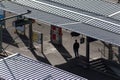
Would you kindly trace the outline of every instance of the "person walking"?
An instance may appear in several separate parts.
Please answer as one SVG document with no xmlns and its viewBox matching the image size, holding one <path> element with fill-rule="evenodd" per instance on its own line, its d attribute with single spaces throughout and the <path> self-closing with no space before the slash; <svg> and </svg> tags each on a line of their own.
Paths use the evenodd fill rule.
<svg viewBox="0 0 120 80">
<path fill-rule="evenodd" d="M 73 43 L 73 48 L 75 55 L 76 58 L 80 57 L 79 56 L 78 49 L 79 51 L 79 44 L 76 39 L 74 45 Z"/>
</svg>

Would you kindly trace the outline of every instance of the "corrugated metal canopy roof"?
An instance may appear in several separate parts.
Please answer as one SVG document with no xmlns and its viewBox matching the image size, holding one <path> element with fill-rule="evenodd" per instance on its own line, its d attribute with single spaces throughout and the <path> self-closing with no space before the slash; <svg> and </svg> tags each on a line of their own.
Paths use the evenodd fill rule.
<svg viewBox="0 0 120 80">
<path fill-rule="evenodd" d="M 78 32 L 79 33 L 83 34 L 90 37 L 95 38 L 99 40 L 104 41 L 108 43 L 114 44 L 115 45 L 119 45 L 120 47 L 120 34 L 112 33 L 112 32 L 101 29 L 94 26 L 88 25 L 90 24 L 76 22 L 76 23 L 67 24 L 59 25 L 60 27 L 74 31 Z"/>
<path fill-rule="evenodd" d="M 34 0 L 24 0 L 26 1 L 17 0 L 17 4 L 13 3 L 9 2 L 2 2 L 2 5 L 6 6 L 1 8 L 7 10 L 9 10 L 14 13 L 19 14 L 22 12 L 25 12 L 26 10 L 30 10 L 33 12 L 30 14 L 25 16 L 32 18 L 42 21 L 47 22 L 54 25 L 67 24 L 77 22 L 79 22 L 79 24 L 76 24 L 77 26 L 77 30 L 76 29 L 75 27 L 72 27 L 74 25 L 68 25 L 75 29 L 72 29 L 74 31 L 76 31 L 80 33 L 81 33 L 83 32 L 79 29 L 78 28 L 82 28 L 77 25 L 79 25 L 81 24 L 82 26 L 81 22 L 83 22 L 92 26 L 93 26 L 95 27 L 91 29 L 89 29 L 93 32 L 96 32 L 92 30 L 96 30 L 97 32 L 97 28 L 100 32 L 101 31 L 105 33 L 98 32 L 100 33 L 98 35 L 94 35 L 89 31 L 85 30 L 87 29 L 83 29 L 84 31 L 84 35 L 85 33 L 88 37 L 90 35 L 91 37 L 99 39 L 106 42 L 112 43 L 116 45 L 119 45 L 120 47 L 119 41 L 120 39 L 116 38 L 119 37 L 120 31 L 120 25 L 112 22 L 101 19 L 91 16 L 81 13 L 77 12 L 67 9 L 66 9 L 56 6 L 46 3 L 40 2 L 38 2 Z M 71 29 L 70 27 L 64 26 L 64 28 L 66 27 L 67 29 L 71 30 Z M 109 38 L 110 38 L 110 40 L 105 38 L 106 37 L 101 37 L 104 36 L 104 35 Z M 111 35 L 115 35 L 115 39 L 113 36 L 113 40 L 112 37 L 109 36 Z M 108 33 L 109 31 L 109 34 L 104 34 L 107 33 Z M 59 27 L 63 27 L 63 26 L 59 26 Z M 20 5 L 18 5 L 19 2 Z M 88 27 L 87 24 L 86 27 Z M 97 33 L 94 33 L 95 34 Z M 115 40 L 116 39 L 118 40 Z"/>
<path fill-rule="evenodd" d="M 18 0 L 13 2 L 26 6 L 39 10 L 44 11 L 48 13 L 49 13 L 60 16 L 66 18 L 76 21 L 82 21 L 80 22 L 84 21 L 84 22 L 93 18 L 86 16 L 83 15 L 83 14 L 76 12 L 74 12 L 74 11 L 59 7 L 46 3 L 33 0 L 27 0 L 21 1 L 23 0 Z"/>
<path fill-rule="evenodd" d="M 13 55 L 7 58 L 0 60 L 0 77 L 1 77 L 6 80 L 88 80 L 84 78 L 68 72 L 57 68 L 52 66 L 39 61 L 36 61 L 24 56 L 19 54 L 14 54 L 16 55 Z"/>
<path fill-rule="evenodd" d="M 73 11 L 59 7 L 45 3 L 33 0 L 28 0 L 24 1 L 18 0 L 14 2 L 27 6 L 28 6 L 32 8 L 33 8 L 44 11 L 49 13 L 53 13 L 52 14 L 67 18 L 68 18 L 75 21 L 84 22 L 90 24 L 99 28 L 103 29 L 116 33 L 120 34 L 120 25 L 115 24 L 111 22 L 107 21 L 97 18 L 87 15 Z"/>
<path fill-rule="evenodd" d="M 17 14 L 25 13 L 27 10 L 31 10 L 33 12 L 30 14 L 24 16 L 31 18 L 45 22 L 52 24 L 61 24 L 75 22 L 75 21 L 69 19 L 64 17 L 62 17 L 48 13 L 40 10 L 32 9 L 33 8 L 23 6 L 16 4 L 6 1 L 7 2 L 3 2 L 0 4 L 0 8 L 7 11 Z"/>
<path fill-rule="evenodd" d="M 91 12 L 102 15 L 107 16 L 114 18 L 118 20 L 120 20 L 120 16 L 116 17 L 116 16 L 113 15 L 119 14 L 120 15 L 120 4 L 118 4 L 102 1 L 104 0 L 49 0 L 47 1 L 51 1 L 66 5 L 67 6 L 73 7 L 79 9 L 85 10 L 86 11 Z M 40 1 L 42 0 L 38 0 L 36 1 Z"/>
</svg>

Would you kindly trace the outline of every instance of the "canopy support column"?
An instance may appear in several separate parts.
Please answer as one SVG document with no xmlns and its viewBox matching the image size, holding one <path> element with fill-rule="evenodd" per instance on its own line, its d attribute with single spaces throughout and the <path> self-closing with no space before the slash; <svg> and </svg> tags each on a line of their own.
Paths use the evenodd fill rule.
<svg viewBox="0 0 120 80">
<path fill-rule="evenodd" d="M 120 64 L 120 47 L 118 47 L 118 60 Z"/>
<path fill-rule="evenodd" d="M 29 27 L 29 49 L 33 49 L 33 42 L 32 37 L 33 31 L 32 26 L 32 22 L 30 22 Z"/>
<path fill-rule="evenodd" d="M 109 44 L 109 48 L 107 49 L 109 49 L 108 54 L 108 58 L 109 60 L 113 60 L 113 53 L 112 48 L 112 44 Z"/>
<path fill-rule="evenodd" d="M 86 57 L 87 67 L 89 67 L 89 63 L 90 55 L 90 46 L 89 37 L 86 37 Z"/>
</svg>

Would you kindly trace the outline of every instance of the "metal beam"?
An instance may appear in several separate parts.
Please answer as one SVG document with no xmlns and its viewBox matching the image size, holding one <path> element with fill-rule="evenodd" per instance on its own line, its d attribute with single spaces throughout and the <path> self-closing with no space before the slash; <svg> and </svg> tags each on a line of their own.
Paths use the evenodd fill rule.
<svg viewBox="0 0 120 80">
<path fill-rule="evenodd" d="M 30 14 L 32 12 L 29 10 L 27 10 L 27 12 L 17 15 L 8 17 L 0 20 L 1 21 L 3 21 L 13 18 L 20 16 L 27 15 L 25 14 Z"/>
<path fill-rule="evenodd" d="M 30 22 L 29 27 L 29 49 L 31 49 L 32 51 L 33 47 L 33 42 L 32 37 L 33 31 L 32 26 L 32 22 Z"/>
</svg>

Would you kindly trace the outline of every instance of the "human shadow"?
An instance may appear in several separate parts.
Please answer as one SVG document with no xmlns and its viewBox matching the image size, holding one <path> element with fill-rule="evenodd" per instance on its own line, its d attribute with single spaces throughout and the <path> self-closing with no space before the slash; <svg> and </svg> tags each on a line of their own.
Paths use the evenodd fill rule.
<svg viewBox="0 0 120 80">
<path fill-rule="evenodd" d="M 16 44 L 15 39 L 13 39 L 7 30 L 7 29 L 4 28 L 2 31 L 2 40 L 5 44 L 6 43 L 10 45 L 14 45 L 12 46 L 18 47 L 17 42 Z"/>
<path fill-rule="evenodd" d="M 25 45 L 26 46 L 27 46 L 30 51 L 31 51 L 35 58 L 39 61 L 46 62 L 44 63 L 50 64 L 50 63 L 44 54 L 43 52 L 42 54 L 45 58 L 42 57 L 38 55 L 37 54 L 35 51 L 36 50 L 33 44 L 32 43 L 32 48 L 29 48 L 30 43 L 29 42 L 29 38 L 25 35 L 18 34 L 18 35 L 21 39 Z"/>
<path fill-rule="evenodd" d="M 53 44 L 52 42 L 52 44 L 58 51 L 63 57 L 67 62 L 68 60 L 68 58 L 72 58 L 72 57 L 66 49 L 61 43 L 61 45 Z"/>
</svg>

